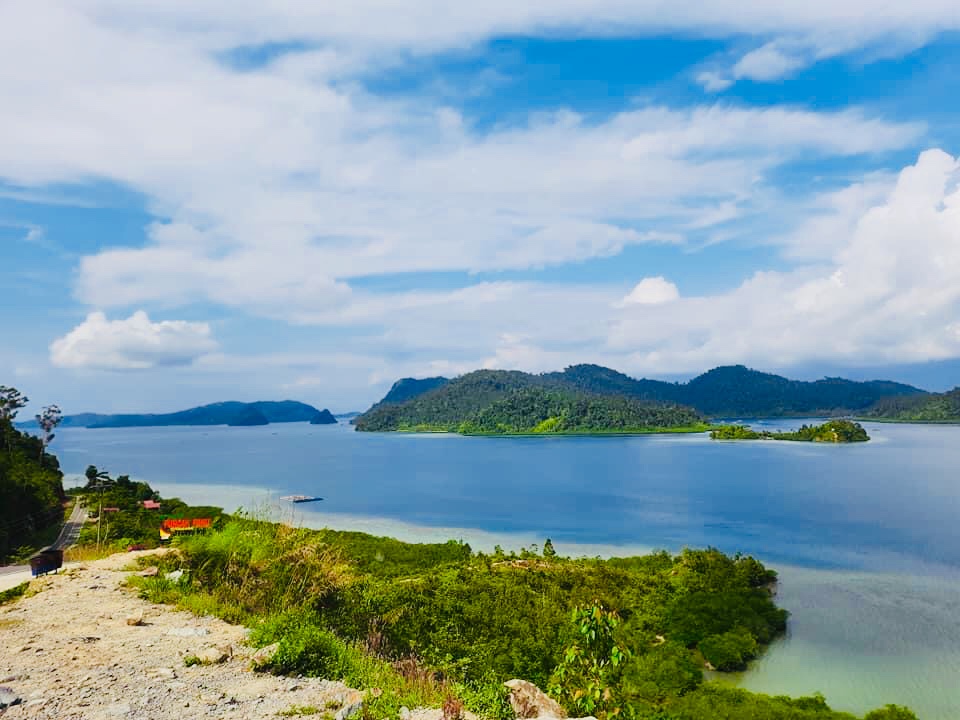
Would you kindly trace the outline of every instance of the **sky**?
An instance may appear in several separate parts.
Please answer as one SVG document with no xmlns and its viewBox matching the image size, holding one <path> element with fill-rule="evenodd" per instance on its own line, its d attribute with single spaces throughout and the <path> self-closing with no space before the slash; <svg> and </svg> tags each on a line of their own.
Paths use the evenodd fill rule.
<svg viewBox="0 0 960 720">
<path fill-rule="evenodd" d="M 937 391 L 960 384 L 960 11 L 956 1 L 735 0 L 663 3 L 656 0 L 321 1 L 167 0 L 0 0 L 0 284 L 0 384 L 17 386 L 39 406 L 53 401 L 69 412 L 168 411 L 219 400 L 298 399 L 338 411 L 363 410 L 401 376 L 452 376 L 480 367 L 546 371 L 581 362 L 597 362 L 638 377 L 687 378 L 717 365 L 737 363 L 807 379 L 828 375 L 904 380 Z"/>
</svg>

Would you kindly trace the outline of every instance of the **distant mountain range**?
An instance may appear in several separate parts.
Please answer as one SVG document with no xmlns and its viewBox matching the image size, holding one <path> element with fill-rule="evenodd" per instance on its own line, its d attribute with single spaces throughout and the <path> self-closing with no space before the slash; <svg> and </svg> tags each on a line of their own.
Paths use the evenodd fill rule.
<svg viewBox="0 0 960 720">
<path fill-rule="evenodd" d="M 321 410 L 304 403 L 293 401 L 263 401 L 246 403 L 234 401 L 215 403 L 167 414 L 102 414 L 86 413 L 64 416 L 61 427 L 110 428 L 176 426 L 210 426 L 214 425 L 245 426 L 267 425 L 271 423 L 308 422 L 312 424 L 336 424 L 337 420 L 327 409 Z M 20 424 L 24 428 L 36 427 L 36 420 Z"/>
<path fill-rule="evenodd" d="M 865 418 L 902 422 L 927 423 L 960 423 L 960 386 L 948 392 L 941 393 L 884 398 L 862 415 Z"/>
<path fill-rule="evenodd" d="M 618 396 L 650 404 L 690 408 L 703 416 L 715 418 L 746 418 L 804 416 L 832 416 L 862 414 L 883 399 L 929 397 L 925 391 L 909 385 L 888 381 L 859 382 L 840 378 L 827 378 L 813 382 L 799 381 L 738 366 L 717 367 L 684 384 L 633 378 L 614 370 L 596 365 L 576 365 L 559 372 L 532 374 L 515 371 L 478 370 L 456 378 L 403 379 L 394 384 L 387 396 L 355 421 L 359 430 L 387 430 L 418 426 L 455 427 L 475 420 L 489 407 L 516 393 L 533 389 L 591 397 Z M 529 407 L 547 407 L 548 403 L 527 398 L 524 404 Z"/>
</svg>

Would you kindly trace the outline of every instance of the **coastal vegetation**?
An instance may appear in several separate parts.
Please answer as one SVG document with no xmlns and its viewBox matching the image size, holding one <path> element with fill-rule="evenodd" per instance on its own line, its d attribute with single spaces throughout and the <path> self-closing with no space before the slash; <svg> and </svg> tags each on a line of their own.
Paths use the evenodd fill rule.
<svg viewBox="0 0 960 720">
<path fill-rule="evenodd" d="M 948 392 L 928 395 L 887 398 L 879 402 L 863 414 L 864 418 L 872 420 L 915 423 L 960 423 L 960 386 Z"/>
<path fill-rule="evenodd" d="M 623 433 L 662 431 L 669 429 L 703 431 L 709 428 L 700 414 L 685 407 L 649 402 L 623 396 L 611 395 L 606 396 L 540 384 L 529 385 L 523 373 L 500 371 L 480 371 L 456 380 L 436 390 L 399 405 L 381 405 L 357 419 L 357 429 L 364 431 L 406 430 L 459 432 L 465 434 L 530 434 Z"/>
<path fill-rule="evenodd" d="M 80 544 L 121 551 L 130 546 L 153 548 L 159 544 L 159 530 L 163 520 L 170 517 L 183 518 L 209 518 L 216 523 L 221 517 L 222 511 L 219 507 L 191 506 L 177 498 L 164 499 L 146 482 L 132 480 L 128 475 L 120 475 L 114 478 L 107 472 L 90 465 L 84 473 L 87 481 L 84 485 L 68 489 L 67 493 L 87 508 L 91 520 L 97 521 L 88 524 L 82 529 L 79 539 Z"/>
<path fill-rule="evenodd" d="M 781 431 L 755 430 L 743 425 L 728 425 L 715 428 L 710 433 L 711 438 L 721 440 L 775 440 L 807 442 L 849 443 L 869 441 L 869 437 L 866 431 L 859 423 L 847 420 L 832 420 L 819 425 L 804 425 L 795 431 Z"/>
<path fill-rule="evenodd" d="M 723 717 L 733 720 L 854 720 L 852 715 L 831 710 L 822 697 L 794 699 L 764 696 L 706 682 L 704 668 L 740 669 L 786 628 L 787 612 L 776 607 L 769 589 L 777 575 L 751 557 L 729 556 L 712 549 L 604 560 L 559 558 L 550 543 L 516 552 L 477 553 L 464 543 L 413 544 L 351 532 L 298 529 L 241 516 L 230 519 L 219 532 L 179 540 L 176 553 L 161 557 L 158 576 L 131 579 L 144 597 L 249 625 L 253 644 L 272 648 L 261 669 L 282 673 L 342 678 L 352 686 L 371 689 L 363 712 L 366 719 L 396 718 L 401 707 L 461 705 L 487 718 L 513 718 L 502 682 L 518 676 L 544 687 L 574 715 L 591 714 L 603 720 L 619 717 L 654 720 L 700 720 Z M 869 720 L 896 720 L 915 717 L 886 708 Z M 166 579 L 166 572 L 184 570 L 181 580 Z"/>
<path fill-rule="evenodd" d="M 62 485 L 62 475 L 57 458 L 45 450 L 51 439 L 57 423 L 45 424 L 42 437 L 37 437 L 18 431 L 13 423 L 18 413 L 28 402 L 15 388 L 0 386 L 0 562 L 14 556 L 21 557 L 54 539 L 58 528 L 63 520 L 64 491 Z M 40 420 L 49 414 L 46 409 L 40 413 Z"/>
<path fill-rule="evenodd" d="M 647 403 L 689 407 L 707 417 L 743 417 L 838 416 L 864 411 L 884 398 L 923 398 L 927 394 L 912 386 L 886 381 L 857 382 L 840 378 L 826 378 L 813 382 L 798 381 L 737 366 L 715 368 L 685 383 L 672 383 L 655 380 L 633 378 L 614 370 L 596 365 L 582 364 L 569 367 L 561 372 L 534 374 L 512 371 L 479 370 L 451 380 L 442 377 L 419 380 L 408 378 L 397 381 L 385 397 L 359 419 L 358 429 L 398 429 L 399 425 L 449 427 L 464 421 L 508 393 L 536 388 L 582 395 L 623 397 Z"/>
</svg>

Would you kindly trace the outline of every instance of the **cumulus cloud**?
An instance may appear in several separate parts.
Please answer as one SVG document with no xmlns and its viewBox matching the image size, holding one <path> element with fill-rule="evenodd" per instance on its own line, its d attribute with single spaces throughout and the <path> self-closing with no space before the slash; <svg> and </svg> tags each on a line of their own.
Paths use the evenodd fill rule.
<svg viewBox="0 0 960 720">
<path fill-rule="evenodd" d="M 376 97 L 351 80 L 351 72 L 391 61 L 378 56 L 385 47 L 431 49 L 472 43 L 487 33 L 572 28 L 608 33 L 604 15 L 665 27 L 661 12 L 614 3 L 533 3 L 520 11 L 510 2 L 455 13 L 443 12 L 432 1 L 377 8 L 378 23 L 370 24 L 363 1 L 332 12 L 329 4 L 291 2 L 264 12 L 241 3 L 171 3 L 147 7 L 101 0 L 74 2 L 40 1 L 0 8 L 0 61 L 23 72 L 0 76 L 0 95 L 16 103 L 17 112 L 0 114 L 0 177 L 22 186 L 81 183 L 96 177 L 141 192 L 159 219 L 143 248 L 107 248 L 81 260 L 75 296 L 92 307 L 136 307 L 206 300 L 266 316 L 295 321 L 351 302 L 351 278 L 409 272 L 511 270 L 554 266 L 617 254 L 630 244 L 680 242 L 703 215 L 702 206 L 735 207 L 744 215 L 763 214 L 769 175 L 798 157 L 872 154 L 906 147 L 924 133 L 922 124 L 883 121 L 855 110 L 823 113 L 799 109 L 648 106 L 625 110 L 598 121 L 567 110 L 538 114 L 514 124 L 479 129 L 452 110 L 427 101 Z M 239 67 L 224 58 L 239 46 L 293 38 L 304 46 L 259 67 Z M 719 6 L 701 11 L 700 23 L 724 32 L 732 14 Z"/>
<path fill-rule="evenodd" d="M 679 292 L 676 286 L 661 276 L 645 278 L 637 284 L 629 294 L 622 299 L 619 306 L 636 305 L 658 305 L 670 302 L 679 298 Z"/>
<path fill-rule="evenodd" d="M 199 357 L 216 349 L 208 323 L 173 321 L 151 322 L 146 312 L 138 311 L 125 320 L 110 320 L 101 312 L 90 313 L 84 321 L 64 336 L 54 341 L 50 347 L 50 357 L 52 364 L 58 367 L 110 370 L 148 369 L 158 366 L 188 365 Z"/>
<path fill-rule="evenodd" d="M 829 259 L 788 272 L 760 272 L 732 291 L 714 296 L 684 298 L 651 312 L 626 308 L 610 335 L 610 346 L 629 355 L 631 366 L 660 370 L 695 370 L 719 363 L 750 361 L 762 365 L 782 367 L 802 362 L 822 361 L 884 364 L 951 358 L 960 355 L 960 341 L 955 330 L 960 313 L 960 191 L 957 186 L 959 161 L 940 150 L 924 152 L 915 164 L 903 170 L 882 202 L 864 211 L 854 223 L 851 234 L 837 239 Z"/>
</svg>

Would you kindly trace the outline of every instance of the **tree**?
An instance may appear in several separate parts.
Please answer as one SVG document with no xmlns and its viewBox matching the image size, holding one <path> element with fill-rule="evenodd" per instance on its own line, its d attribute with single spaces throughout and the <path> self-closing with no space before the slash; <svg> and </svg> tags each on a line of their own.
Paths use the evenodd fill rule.
<svg viewBox="0 0 960 720">
<path fill-rule="evenodd" d="M 620 620 L 616 612 L 605 609 L 599 602 L 594 605 L 575 609 L 571 615 L 579 640 L 566 648 L 551 680 L 550 693 L 569 709 L 581 714 L 594 716 L 602 720 L 619 715 L 621 711 L 617 695 L 618 679 L 623 662 L 629 658 L 629 652 L 615 641 L 614 635 Z"/>
<path fill-rule="evenodd" d="M 84 473 L 88 481 L 86 488 L 99 490 L 98 518 L 97 519 L 97 544 L 99 549 L 101 537 L 103 494 L 104 489 L 114 486 L 114 482 L 109 476 L 108 472 L 99 470 L 96 466 L 90 464 Z"/>
<path fill-rule="evenodd" d="M 42 408 L 41 413 L 35 416 L 42 432 L 41 439 L 42 442 L 40 452 L 41 461 L 47 445 L 48 447 L 55 437 L 54 432 L 56 428 L 62 421 L 63 417 L 62 412 L 57 405 L 50 405 Z"/>
<path fill-rule="evenodd" d="M 552 558 L 557 555 L 556 551 L 550 538 L 547 538 L 544 544 L 542 553 L 544 558 Z"/>
<path fill-rule="evenodd" d="M 27 405 L 29 399 L 13 387 L 4 386 L 0 386 L 0 418 L 6 419 L 11 421 L 15 420 L 18 411 Z"/>
</svg>

